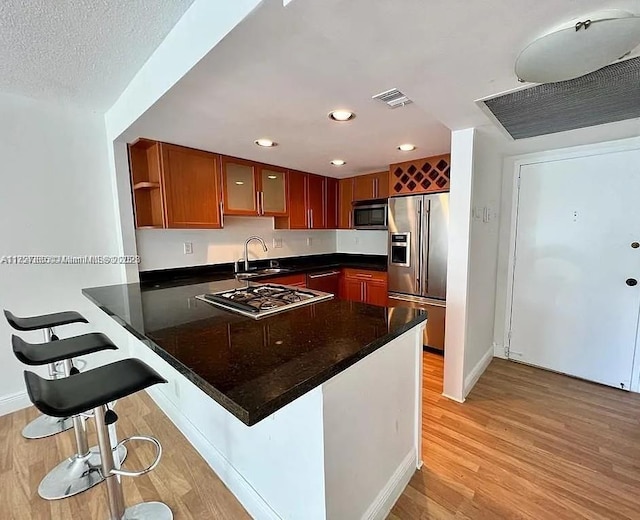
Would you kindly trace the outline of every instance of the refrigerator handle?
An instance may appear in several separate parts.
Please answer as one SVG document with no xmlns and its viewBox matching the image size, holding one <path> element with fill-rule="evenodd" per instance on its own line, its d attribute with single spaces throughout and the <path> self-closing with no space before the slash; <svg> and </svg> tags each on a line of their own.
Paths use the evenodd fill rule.
<svg viewBox="0 0 640 520">
<path fill-rule="evenodd" d="M 418 255 L 415 272 L 416 274 L 416 283 L 417 293 L 421 295 L 421 277 L 422 255 L 421 239 L 422 233 L 422 210 L 423 200 L 419 199 L 417 207 L 417 218 L 418 228 L 417 233 L 413 240 L 416 240 L 416 246 Z"/>
</svg>

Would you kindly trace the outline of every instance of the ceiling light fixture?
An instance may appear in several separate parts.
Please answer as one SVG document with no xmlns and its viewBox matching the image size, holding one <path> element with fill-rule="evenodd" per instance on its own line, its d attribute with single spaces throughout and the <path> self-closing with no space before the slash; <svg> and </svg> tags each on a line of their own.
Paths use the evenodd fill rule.
<svg viewBox="0 0 640 520">
<path fill-rule="evenodd" d="M 268 177 L 267 175 L 268 179 L 277 179 L 277 176 L 275 175 L 268 175 Z"/>
<path fill-rule="evenodd" d="M 640 44 L 640 17 L 628 11 L 610 9 L 595 12 L 562 24 L 542 35 L 526 47 L 518 56 L 515 66 L 515 74 L 521 82 L 549 83 L 573 79 L 591 73 L 627 56 L 636 47 Z"/>
<path fill-rule="evenodd" d="M 397 147 L 398 150 L 406 152 L 415 150 L 416 148 L 416 146 L 412 144 L 406 143 L 407 144 L 402 144 Z"/>
<path fill-rule="evenodd" d="M 331 164 L 334 166 L 342 166 L 346 164 L 346 161 L 339 159 L 335 159 L 331 161 Z"/>
<path fill-rule="evenodd" d="M 339 109 L 338 110 L 334 110 L 329 113 L 328 116 L 331 120 L 338 122 L 344 122 L 352 120 L 356 117 L 355 113 L 347 110 Z"/>
<path fill-rule="evenodd" d="M 245 183 L 242 181 L 235 181 L 235 184 L 238 185 L 242 185 Z"/>
<path fill-rule="evenodd" d="M 279 144 L 267 138 L 260 138 L 256 140 L 255 139 L 254 143 L 259 146 L 262 147 L 274 147 L 278 145 Z"/>
</svg>

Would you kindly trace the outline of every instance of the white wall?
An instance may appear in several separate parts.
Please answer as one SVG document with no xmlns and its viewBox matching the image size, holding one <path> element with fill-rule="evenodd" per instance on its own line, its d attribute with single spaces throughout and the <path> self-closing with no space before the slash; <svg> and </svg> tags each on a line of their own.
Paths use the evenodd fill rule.
<svg viewBox="0 0 640 520">
<path fill-rule="evenodd" d="M 381 255 L 387 255 L 388 237 L 388 232 L 384 230 L 336 230 L 336 251 L 342 253 L 366 254 Z"/>
<path fill-rule="evenodd" d="M 483 128 L 477 128 L 474 136 L 473 151 L 473 173 L 471 203 L 471 225 L 470 229 L 466 333 L 465 337 L 464 380 L 464 395 L 467 395 L 493 357 L 493 332 L 494 326 L 498 254 L 499 220 L 503 156 L 499 148 Z"/>
<path fill-rule="evenodd" d="M 474 128 L 452 131 L 451 154 L 451 171 L 447 289 L 446 321 L 445 328 L 445 355 L 443 395 L 460 402 L 464 400 L 464 368 L 466 341 L 469 273 L 469 257 L 473 177 L 473 164 Z"/>
<path fill-rule="evenodd" d="M 104 122 L 97 114 L 61 108 L 18 96 L 0 95 L 0 155 L 2 159 L 2 187 L 0 191 L 0 255 L 114 255 L 118 253 L 117 226 L 114 203 L 107 163 Z M 19 315 L 31 315 L 73 309 L 78 310 L 93 322 L 92 326 L 70 326 L 60 330 L 62 336 L 85 332 L 90 328 L 105 330 L 115 341 L 123 334 L 117 326 L 80 294 L 83 287 L 121 283 L 121 268 L 114 265 L 10 265 L 0 263 L 0 308 L 10 310 Z M 14 358 L 9 341 L 12 331 L 2 316 L 0 320 L 0 335 L 3 347 L 0 351 L 0 364 L 3 368 L 3 376 L 0 380 L 0 414 L 25 405 L 22 365 Z M 41 333 L 19 333 L 27 340 L 41 341 Z"/>
<path fill-rule="evenodd" d="M 145 229 L 136 231 L 137 249 L 141 258 L 140 271 L 232 262 L 243 256 L 243 245 L 246 238 L 252 235 L 257 235 L 263 238 L 267 244 L 268 250 L 265 254 L 257 241 L 250 244 L 250 259 L 276 258 L 331 253 L 341 253 L 387 255 L 387 231 L 337 230 L 273 230 L 273 218 L 249 217 L 226 217 L 223 230 L 167 230 Z M 193 254 L 184 255 L 184 242 L 191 242 L 193 246 Z M 274 239 L 282 239 L 282 248 L 274 248 Z M 306 241 L 311 238 L 311 245 Z"/>
<path fill-rule="evenodd" d="M 232 262 L 243 256 L 244 239 L 252 235 L 257 235 L 263 238 L 267 244 L 268 250 L 265 254 L 258 242 L 251 242 L 249 250 L 251 259 L 260 259 L 328 253 L 336 252 L 336 244 L 335 231 L 329 230 L 273 230 L 273 218 L 257 217 L 226 217 L 223 230 L 157 230 L 153 229 L 136 231 L 138 253 L 141 257 L 140 270 L 148 270 Z M 184 242 L 192 242 L 194 254 L 184 255 Z M 282 239 L 282 248 L 274 248 L 274 239 Z M 310 237 L 311 245 L 306 242 Z"/>
<path fill-rule="evenodd" d="M 416 470 L 417 461 L 421 461 L 420 445 L 422 434 L 421 420 L 422 406 L 421 392 L 422 382 L 422 326 L 401 336 L 325 383 L 323 387 L 324 454 L 327 519 L 381 519 L 387 517 L 389 510 Z"/>
</svg>

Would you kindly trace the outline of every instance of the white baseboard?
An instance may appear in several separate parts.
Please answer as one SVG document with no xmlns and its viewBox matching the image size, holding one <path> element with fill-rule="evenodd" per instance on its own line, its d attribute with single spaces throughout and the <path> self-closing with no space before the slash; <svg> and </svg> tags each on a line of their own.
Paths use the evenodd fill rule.
<svg viewBox="0 0 640 520">
<path fill-rule="evenodd" d="M 465 397 L 467 396 L 475 385 L 490 363 L 494 356 L 494 348 L 490 347 L 473 369 L 468 375 L 465 379 L 464 386 L 464 393 Z"/>
<path fill-rule="evenodd" d="M 465 401 L 465 399 L 460 399 L 456 397 L 451 396 L 443 392 L 441 395 L 446 398 L 459 403 L 464 403 Z"/>
<path fill-rule="evenodd" d="M 26 392 L 22 391 L 24 392 L 20 392 L 0 397 L 0 416 L 6 415 L 25 408 L 31 406 L 31 403 Z"/>
<path fill-rule="evenodd" d="M 371 520 L 384 520 L 388 515 L 392 508 L 403 492 L 414 474 L 416 470 L 416 456 L 415 449 L 412 449 L 398 467 L 390 479 L 364 514 L 362 519 Z"/>
<path fill-rule="evenodd" d="M 159 388 L 148 388 L 147 392 L 166 415 L 183 434 L 234 495 L 253 518 L 259 520 L 281 520 L 281 518 L 235 468 L 180 411 L 165 395 Z"/>
</svg>

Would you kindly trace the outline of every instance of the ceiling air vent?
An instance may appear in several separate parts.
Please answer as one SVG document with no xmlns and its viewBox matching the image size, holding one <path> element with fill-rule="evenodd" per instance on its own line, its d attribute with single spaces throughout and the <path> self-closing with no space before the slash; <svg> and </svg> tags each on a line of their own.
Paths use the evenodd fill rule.
<svg viewBox="0 0 640 520">
<path fill-rule="evenodd" d="M 376 99 L 381 101 L 387 104 L 391 108 L 395 108 L 406 105 L 412 103 L 412 100 L 407 97 L 404 93 L 400 91 L 396 88 L 391 89 L 373 96 L 372 95 L 372 99 Z"/>
<path fill-rule="evenodd" d="M 491 98 L 478 101 L 478 105 L 489 113 L 508 133 L 515 140 L 577 129 L 630 119 L 640 118 L 640 56 L 616 63 L 575 79 L 553 83 L 542 84 L 518 90 Z"/>
</svg>

